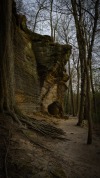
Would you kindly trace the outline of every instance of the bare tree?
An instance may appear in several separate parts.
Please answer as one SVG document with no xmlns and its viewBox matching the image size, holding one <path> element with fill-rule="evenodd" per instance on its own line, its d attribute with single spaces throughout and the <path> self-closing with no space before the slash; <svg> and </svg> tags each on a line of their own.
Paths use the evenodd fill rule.
<svg viewBox="0 0 100 178">
<path fill-rule="evenodd" d="M 16 7 L 17 13 L 22 13 L 23 11 L 23 1 L 21 0 L 15 0 L 16 4 Z"/>
<path fill-rule="evenodd" d="M 69 81 L 69 86 L 71 99 L 71 104 L 72 112 L 73 116 L 75 116 L 74 105 L 73 91 L 72 82 L 72 77 L 70 67 L 70 59 L 68 62 L 69 76 L 70 76 Z"/>
<path fill-rule="evenodd" d="M 50 0 L 50 22 L 51 32 L 51 36 L 53 39 L 53 13 L 52 15 L 53 11 L 53 0 Z"/>
<path fill-rule="evenodd" d="M 87 99 L 87 111 L 88 125 L 89 125 L 88 130 L 88 138 L 87 143 L 90 144 L 92 143 L 92 125 L 91 112 L 91 108 L 90 91 L 90 59 L 92 55 L 92 50 L 94 42 L 95 33 L 93 32 L 94 35 L 92 37 L 94 38 L 92 38 L 90 47 L 87 52 L 86 34 L 86 28 L 85 23 L 84 23 L 86 18 L 86 14 L 85 13 L 89 10 L 85 10 L 85 2 L 81 0 L 78 0 L 78 2 L 75 0 L 76 1 L 71 0 L 73 12 L 74 17 L 75 21 L 76 28 L 77 38 L 79 49 L 79 53 L 81 68 L 81 100 L 80 104 L 79 119 L 78 125 L 80 125 L 82 121 L 84 114 L 85 99 L 86 101 Z M 95 7 L 94 5 L 95 12 L 94 25 L 96 31 L 97 21 L 98 17 L 96 12 L 98 11 L 99 0 L 98 0 L 96 1 L 95 2 Z M 89 13 L 90 16 L 91 14 L 91 12 L 87 12 Z"/>
<path fill-rule="evenodd" d="M 41 12 L 42 11 L 46 8 L 45 5 L 46 0 L 42 0 L 41 2 L 41 0 L 38 2 L 36 2 L 38 6 L 38 8 L 34 17 L 34 23 L 33 28 L 33 32 L 35 32 L 36 28 L 36 26 L 39 21 L 38 22 L 39 18 L 38 20 L 39 15 Z"/>
</svg>

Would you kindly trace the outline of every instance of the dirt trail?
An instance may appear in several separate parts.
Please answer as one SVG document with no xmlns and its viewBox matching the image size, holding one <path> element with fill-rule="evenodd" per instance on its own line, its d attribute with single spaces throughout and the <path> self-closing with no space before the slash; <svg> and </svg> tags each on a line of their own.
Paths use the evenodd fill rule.
<svg viewBox="0 0 100 178">
<path fill-rule="evenodd" d="M 87 133 L 88 131 L 86 127 L 84 128 L 76 126 L 77 122 L 77 118 L 69 118 L 68 120 L 53 118 L 48 118 L 43 119 L 46 120 L 49 122 L 54 122 L 59 128 L 63 129 L 66 134 L 66 141 L 52 140 L 49 139 L 47 140 L 44 138 L 38 141 L 41 143 L 51 150 L 53 155 L 58 162 L 63 166 L 63 170 L 64 170 L 68 178 L 84 178 L 82 177 L 88 178 L 92 178 L 96 177 L 100 178 L 100 134 L 98 137 L 95 132 L 93 135 L 93 143 L 92 145 L 88 145 L 86 144 L 87 140 Z"/>
<path fill-rule="evenodd" d="M 66 141 L 62 143 L 60 142 L 57 143 L 53 148 L 55 152 L 55 154 L 59 155 L 65 162 L 65 163 L 69 162 L 72 166 L 71 169 L 72 169 L 71 171 L 75 173 L 73 176 L 74 178 L 75 174 L 80 177 L 100 177 L 100 137 L 97 137 L 94 133 L 93 139 L 93 143 L 92 145 L 88 145 L 86 144 L 87 138 L 87 128 L 83 128 L 79 127 L 76 126 L 77 122 L 77 119 L 70 119 L 66 121 L 64 120 L 60 120 L 59 123 L 59 127 L 63 129 L 66 133 L 66 136 L 69 141 Z M 65 170 L 67 168 L 66 166 Z"/>
<path fill-rule="evenodd" d="M 7 129 L 8 141 L 9 145 L 8 154 L 6 158 L 6 165 L 7 173 L 9 178 L 16 178 L 14 177 L 23 178 L 100 178 L 100 129 L 98 132 L 94 132 L 93 137 L 93 145 L 86 145 L 87 135 L 87 128 L 76 127 L 77 119 L 75 118 L 69 118 L 68 120 L 46 116 L 39 115 L 35 116 L 36 119 L 44 121 L 45 120 L 49 123 L 53 123 L 57 127 L 63 129 L 66 134 L 65 136 L 66 140 L 53 139 L 47 136 L 42 136 L 30 130 L 26 130 L 27 134 L 32 140 L 27 139 L 19 130 L 16 126 L 12 125 L 9 119 L 7 118 L 9 122 L 5 122 L 8 124 Z M 0 156 L 4 161 L 6 152 L 5 145 L 3 146 L 4 139 L 1 135 Z M 6 137 L 6 128 L 0 127 L 0 132 Z M 0 126 L 5 124 L 4 118 L 0 120 Z M 10 126 L 11 138 L 9 138 L 8 131 Z M 1 171 L 3 167 L 0 161 L 0 169 Z M 4 177 L 1 175 L 5 175 L 0 173 L 0 178 Z"/>
</svg>

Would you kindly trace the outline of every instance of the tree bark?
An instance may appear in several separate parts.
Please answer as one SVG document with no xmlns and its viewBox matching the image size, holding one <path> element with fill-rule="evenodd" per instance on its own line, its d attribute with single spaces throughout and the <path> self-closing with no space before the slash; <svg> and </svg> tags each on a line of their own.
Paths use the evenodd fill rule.
<svg viewBox="0 0 100 178">
<path fill-rule="evenodd" d="M 51 36 L 53 39 L 53 21 L 52 17 L 53 17 L 52 13 L 53 9 L 53 0 L 50 0 L 50 22 L 51 32 Z"/>
<path fill-rule="evenodd" d="M 96 105 L 95 96 L 95 92 L 93 84 L 92 69 L 92 54 L 93 48 L 95 37 L 97 26 L 98 19 L 99 17 L 99 13 L 98 8 L 99 10 L 99 4 L 100 0 L 96 0 L 94 9 L 95 11 L 94 17 L 94 21 L 92 30 L 92 34 L 90 39 L 91 39 L 89 42 L 89 43 L 88 58 L 90 70 L 90 74 L 91 86 L 93 98 L 93 109 L 96 115 L 97 115 L 96 110 Z"/>
<path fill-rule="evenodd" d="M 91 110 L 91 102 L 90 89 L 90 80 L 89 71 L 89 67 L 87 63 L 86 65 L 86 80 L 87 78 L 86 83 L 86 91 L 87 103 L 87 107 L 88 113 L 87 111 L 88 125 L 88 135 L 87 144 L 91 144 L 92 142 L 92 123 Z"/>
<path fill-rule="evenodd" d="M 76 0 L 71 0 L 72 4 L 74 18 L 75 20 L 76 30 L 77 38 L 79 49 L 79 53 L 81 69 L 81 97 L 80 104 L 79 119 L 78 124 L 79 126 L 82 122 L 83 117 L 84 119 L 85 99 L 87 102 L 87 110 L 88 112 L 86 113 L 88 121 L 88 136 L 87 143 L 90 144 L 92 143 L 92 123 L 91 112 L 91 108 L 90 91 L 90 81 L 89 61 L 87 57 L 86 45 L 85 32 L 84 23 L 84 19 L 82 15 L 83 14 L 82 12 L 81 1 L 79 0 L 79 6 L 77 10 L 76 5 Z M 78 16 L 79 13 L 79 18 Z M 86 94 L 86 99 L 85 97 Z"/>
<path fill-rule="evenodd" d="M 13 37 L 12 32 L 13 34 L 12 27 L 12 0 L 7 0 L 9 1 L 3 0 L 1 0 L 0 3 L 0 24 L 1 22 L 0 29 L 0 85 L 0 111 L 8 111 L 13 110 L 14 100 L 14 63 L 13 46 Z"/>
<path fill-rule="evenodd" d="M 74 1 L 75 0 L 71 0 L 73 11 L 74 21 L 75 19 L 76 31 L 77 38 L 79 49 L 79 56 L 80 60 L 81 72 L 81 89 L 80 104 L 78 119 L 78 121 L 77 125 L 81 125 L 82 123 L 83 118 L 84 114 L 85 96 L 86 98 L 86 73 L 85 75 L 86 70 L 85 72 L 84 62 L 86 59 L 86 48 L 84 36 L 84 31 L 82 25 L 83 25 L 82 22 L 82 17 L 81 10 L 80 8 L 79 15 L 80 15 L 78 18 L 78 15 L 76 5 L 76 0 Z"/>
<path fill-rule="evenodd" d="M 91 86 L 93 99 L 93 111 L 95 114 L 97 119 L 97 114 L 96 105 L 95 92 L 95 90 L 93 84 L 93 79 L 92 72 L 91 63 L 90 66 L 90 74 Z"/>
<path fill-rule="evenodd" d="M 70 69 L 70 61 L 68 61 L 69 75 L 70 77 L 69 82 L 70 86 L 69 84 L 70 89 L 70 93 L 71 101 L 71 107 L 72 109 L 71 108 L 73 116 L 75 116 L 74 109 L 74 102 L 73 95 L 72 82 L 71 74 Z"/>
<path fill-rule="evenodd" d="M 76 106 L 76 112 L 78 116 L 79 110 L 79 80 L 80 76 L 79 75 L 79 59 L 78 57 L 77 70 L 77 93 Z"/>
</svg>

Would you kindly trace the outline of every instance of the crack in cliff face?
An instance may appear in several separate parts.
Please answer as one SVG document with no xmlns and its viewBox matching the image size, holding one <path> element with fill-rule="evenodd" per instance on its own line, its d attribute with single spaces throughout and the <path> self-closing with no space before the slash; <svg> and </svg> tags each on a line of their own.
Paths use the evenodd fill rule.
<svg viewBox="0 0 100 178">
<path fill-rule="evenodd" d="M 20 21 L 20 27 L 19 25 L 15 26 L 14 44 L 15 46 L 15 76 L 16 80 L 15 84 L 16 88 L 16 101 L 21 109 L 23 110 L 23 112 L 27 114 L 31 112 L 37 112 L 41 110 L 42 108 L 42 111 L 48 111 L 48 105 L 54 102 L 54 101 L 58 101 L 61 105 L 63 109 L 64 106 L 64 100 L 66 89 L 67 89 L 66 84 L 69 78 L 68 74 L 66 72 L 65 66 L 67 62 L 69 59 L 71 52 L 71 46 L 69 45 L 61 45 L 57 43 L 54 43 L 51 37 L 46 35 L 42 35 L 34 33 L 28 30 L 24 23 Z M 22 92 L 24 98 L 22 102 L 21 100 L 21 96 Z M 16 16 L 16 18 L 21 18 Z"/>
</svg>

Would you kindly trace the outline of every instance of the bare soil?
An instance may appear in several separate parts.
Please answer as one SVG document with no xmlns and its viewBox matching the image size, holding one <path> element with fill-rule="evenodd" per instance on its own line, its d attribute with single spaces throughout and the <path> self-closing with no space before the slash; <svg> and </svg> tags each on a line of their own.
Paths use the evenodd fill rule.
<svg viewBox="0 0 100 178">
<path fill-rule="evenodd" d="M 46 122 L 54 125 L 59 128 L 63 129 L 65 133 L 65 139 L 61 140 L 51 138 L 47 136 L 44 136 L 31 130 L 25 130 L 23 134 L 18 126 L 13 121 L 10 117 L 6 116 L 0 115 L 0 178 L 31 178 L 100 178 L 100 128 L 98 125 L 94 127 L 93 132 L 93 145 L 86 145 L 87 139 L 87 127 L 80 127 L 76 126 L 77 122 L 77 118 L 73 118 L 65 119 L 52 117 L 40 114 L 32 116 L 39 120 L 46 121 Z"/>
</svg>

